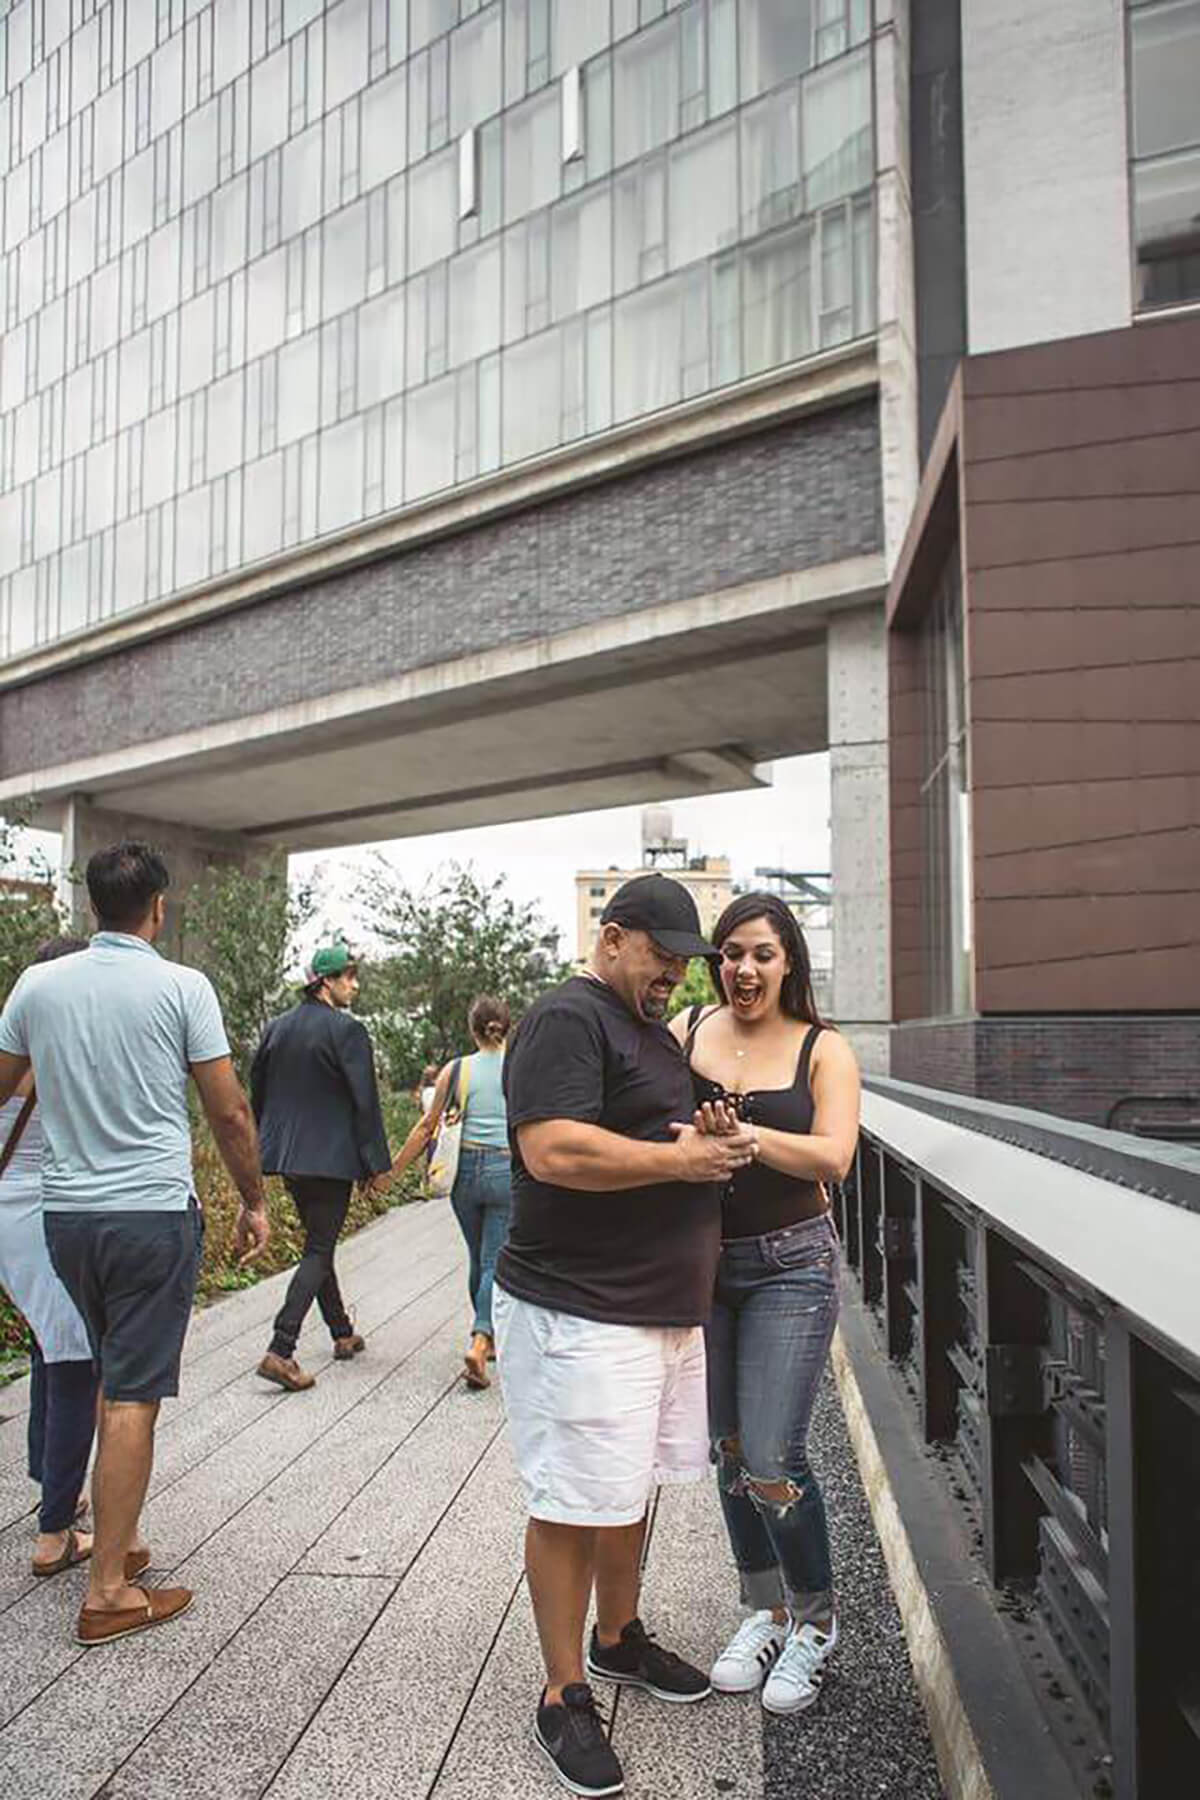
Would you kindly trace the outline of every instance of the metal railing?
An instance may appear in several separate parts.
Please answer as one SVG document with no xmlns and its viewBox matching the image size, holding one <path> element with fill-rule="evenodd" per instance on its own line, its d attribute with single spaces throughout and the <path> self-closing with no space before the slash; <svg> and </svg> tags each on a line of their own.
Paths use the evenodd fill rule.
<svg viewBox="0 0 1200 1800">
<path fill-rule="evenodd" d="M 1194 1210 L 1200 1155 L 1004 1108 L 988 1124 L 982 1104 L 872 1078 L 855 1168 L 835 1199 L 847 1263 L 918 1413 L 922 1434 L 946 1462 L 951 1486 L 977 1533 L 980 1555 L 1083 1795 L 1120 1800 L 1176 1800 L 1200 1792 L 1200 1218 Z"/>
</svg>

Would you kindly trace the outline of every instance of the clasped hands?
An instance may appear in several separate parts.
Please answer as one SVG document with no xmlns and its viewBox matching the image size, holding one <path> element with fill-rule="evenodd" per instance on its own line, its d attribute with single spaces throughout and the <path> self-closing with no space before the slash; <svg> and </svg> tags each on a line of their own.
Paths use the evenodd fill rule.
<svg viewBox="0 0 1200 1800">
<path fill-rule="evenodd" d="M 719 1100 L 705 1103 L 696 1110 L 689 1124 L 676 1123 L 671 1126 L 685 1165 L 685 1179 L 697 1181 L 721 1181 L 730 1179 L 735 1172 L 753 1162 L 760 1153 L 756 1128 L 740 1119 L 731 1105 Z"/>
</svg>

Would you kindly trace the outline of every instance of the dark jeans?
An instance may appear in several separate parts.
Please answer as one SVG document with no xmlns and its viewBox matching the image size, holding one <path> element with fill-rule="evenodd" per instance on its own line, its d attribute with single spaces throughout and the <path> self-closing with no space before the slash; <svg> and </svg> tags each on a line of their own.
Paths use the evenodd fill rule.
<svg viewBox="0 0 1200 1800">
<path fill-rule="evenodd" d="M 353 1327 L 346 1310 L 334 1267 L 334 1251 L 347 1214 L 353 1183 L 328 1178 L 293 1176 L 284 1180 L 306 1232 L 304 1253 L 288 1287 L 284 1303 L 275 1320 L 271 1351 L 286 1359 L 292 1358 L 305 1318 L 315 1298 L 333 1339 L 353 1335 Z"/>
<path fill-rule="evenodd" d="M 46 1364 L 36 1343 L 32 1348 L 30 1410 L 28 1426 L 28 1465 L 30 1477 L 41 1485 L 42 1495 L 38 1528 L 45 1533 L 64 1531 L 73 1523 L 89 1460 L 95 1425 L 98 1373 L 92 1361 L 75 1360 Z"/>
<path fill-rule="evenodd" d="M 498 1148 L 465 1146 L 460 1149 L 459 1164 L 450 1202 L 469 1249 L 469 1292 L 474 1314 L 473 1332 L 493 1336 L 492 1297 L 494 1271 L 497 1258 L 507 1236 L 511 1209 L 511 1170 L 509 1153 Z"/>
<path fill-rule="evenodd" d="M 837 1318 L 839 1250 L 831 1222 L 824 1216 L 757 1238 L 727 1240 L 722 1246 L 712 1319 L 707 1334 L 710 1430 L 722 1504 L 745 1604 L 757 1609 L 787 1604 L 798 1621 L 822 1618 L 832 1606 L 832 1573 L 826 1514 L 821 1490 L 807 1459 L 806 1441 L 813 1405 Z M 756 1492 L 754 1483 L 785 1484 L 786 1498 L 772 1500 Z"/>
</svg>

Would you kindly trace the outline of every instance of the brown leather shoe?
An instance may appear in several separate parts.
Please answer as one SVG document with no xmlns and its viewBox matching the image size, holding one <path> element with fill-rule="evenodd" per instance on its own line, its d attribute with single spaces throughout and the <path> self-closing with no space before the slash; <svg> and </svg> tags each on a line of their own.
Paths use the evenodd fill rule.
<svg viewBox="0 0 1200 1800">
<path fill-rule="evenodd" d="M 170 1621 L 178 1617 L 190 1607 L 194 1597 L 192 1591 L 185 1588 L 139 1589 L 144 1598 L 144 1604 L 111 1611 L 83 1606 L 78 1617 L 75 1641 L 87 1646 L 108 1642 Z"/>
<path fill-rule="evenodd" d="M 356 1333 L 338 1337 L 333 1340 L 334 1346 L 333 1352 L 335 1360 L 350 1360 L 355 1356 L 362 1353 L 366 1349 L 365 1341 L 362 1336 Z"/>
<path fill-rule="evenodd" d="M 316 1378 L 302 1369 L 294 1357 L 285 1359 L 268 1350 L 258 1366 L 257 1373 L 264 1378 L 274 1382 L 290 1391 L 303 1391 L 315 1386 Z"/>
</svg>

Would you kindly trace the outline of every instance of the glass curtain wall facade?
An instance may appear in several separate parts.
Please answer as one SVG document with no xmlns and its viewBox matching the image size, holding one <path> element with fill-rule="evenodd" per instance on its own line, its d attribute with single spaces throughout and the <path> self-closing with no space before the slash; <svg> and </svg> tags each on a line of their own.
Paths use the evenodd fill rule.
<svg viewBox="0 0 1200 1800">
<path fill-rule="evenodd" d="M 1136 290 L 1138 307 L 1151 308 L 1200 301 L 1200 0 L 1131 0 L 1129 13 L 1133 227 L 1137 272 Z"/>
<path fill-rule="evenodd" d="M 872 332 L 876 320 L 870 0 L 448 0 L 24 0 L 0 6 L 0 658 L 522 461 Z"/>
</svg>

